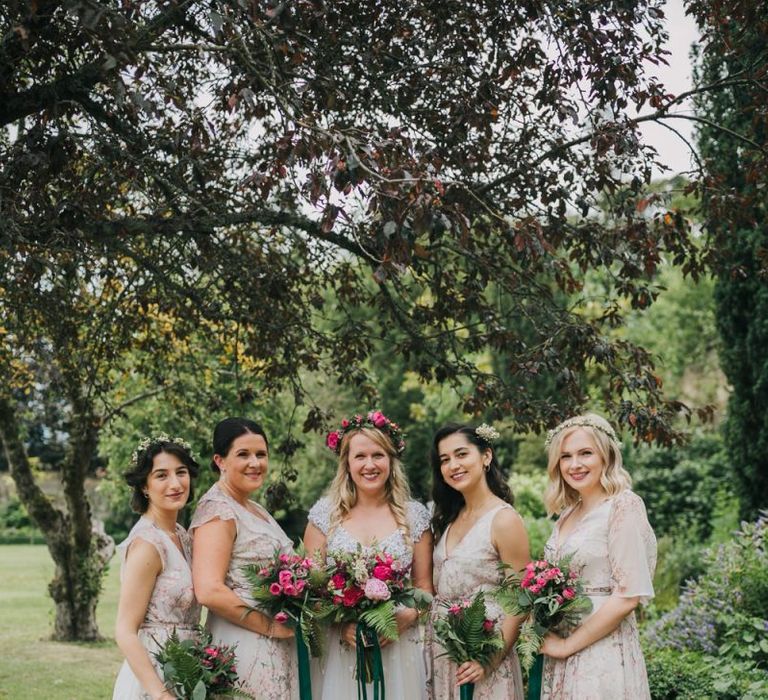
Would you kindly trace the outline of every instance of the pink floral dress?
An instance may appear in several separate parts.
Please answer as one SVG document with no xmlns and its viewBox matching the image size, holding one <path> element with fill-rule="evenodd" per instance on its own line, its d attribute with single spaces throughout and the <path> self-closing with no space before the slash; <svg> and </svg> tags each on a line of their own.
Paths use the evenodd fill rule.
<svg viewBox="0 0 768 700">
<path fill-rule="evenodd" d="M 642 499 L 630 490 L 609 498 L 589 513 L 561 540 L 558 526 L 574 511 L 570 507 L 562 513 L 545 549 L 545 556 L 549 560 L 571 555 L 593 604 L 592 615 L 613 595 L 624 597 L 639 596 L 643 604 L 654 596 L 652 581 L 656 560 L 656 540 L 648 520 Z M 545 657 L 541 700 L 639 700 L 650 698 L 649 685 L 634 612 L 624 618 L 615 631 L 563 661 Z"/>
<path fill-rule="evenodd" d="M 491 530 L 494 516 L 503 509 L 513 507 L 507 504 L 502 504 L 483 514 L 451 551 L 447 553 L 447 536 L 450 526 L 446 530 L 436 544 L 433 559 L 434 568 L 433 576 L 436 598 L 433 604 L 433 614 L 441 614 L 445 612 L 439 601 L 452 601 L 472 597 L 480 590 L 489 591 L 498 586 L 501 576 L 498 566 L 500 560 L 499 555 L 492 543 Z M 474 700 L 523 700 L 522 671 L 515 651 L 511 649 L 500 665 L 488 676 L 475 685 Z M 434 700 L 458 700 L 460 691 L 455 682 L 457 666 L 445 656 L 443 647 L 430 636 L 428 643 L 428 661 L 431 667 L 430 680 L 430 697 Z M 486 609 L 491 617 L 501 621 L 504 616 L 500 607 L 490 596 L 486 596 Z"/>
<path fill-rule="evenodd" d="M 229 566 L 224 582 L 242 600 L 249 605 L 254 605 L 250 586 L 243 571 L 246 566 L 272 558 L 276 550 L 292 551 L 292 542 L 271 515 L 264 508 L 253 503 L 263 517 L 257 516 L 228 495 L 215 483 L 200 500 L 190 526 L 190 531 L 216 518 L 235 521 L 236 533 Z M 209 611 L 206 625 L 215 641 L 229 645 L 236 644 L 237 669 L 239 677 L 247 685 L 245 689 L 260 700 L 288 700 L 298 696 L 298 672 L 295 639 L 273 639 L 238 626 Z"/>
<path fill-rule="evenodd" d="M 185 529 L 177 524 L 176 529 L 183 551 L 178 548 L 169 535 L 146 517 L 142 517 L 132 529 L 127 538 L 117 547 L 123 566 L 133 542 L 140 539 L 154 546 L 160 555 L 163 570 L 157 577 L 144 620 L 139 629 L 138 636 L 162 679 L 162 674 L 153 655 L 163 645 L 174 629 L 181 639 L 195 637 L 195 627 L 199 624 L 201 609 L 194 596 L 191 571 L 191 540 Z M 113 700 L 149 700 L 150 696 L 146 693 L 126 661 L 120 669 L 113 692 Z"/>
</svg>

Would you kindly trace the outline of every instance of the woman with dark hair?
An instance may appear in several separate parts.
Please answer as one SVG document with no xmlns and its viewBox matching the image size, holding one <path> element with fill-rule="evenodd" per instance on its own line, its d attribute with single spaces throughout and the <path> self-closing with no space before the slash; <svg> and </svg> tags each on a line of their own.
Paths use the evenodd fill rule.
<svg viewBox="0 0 768 700">
<path fill-rule="evenodd" d="M 227 418 L 216 425 L 213 437 L 213 470 L 219 473 L 219 479 L 199 501 L 190 528 L 194 536 L 193 581 L 198 600 L 208 608 L 207 627 L 215 639 L 227 645 L 236 644 L 238 675 L 246 683 L 246 689 L 261 700 L 285 700 L 298 695 L 296 654 L 292 630 L 259 611 L 249 611 L 255 604 L 244 570 L 246 566 L 271 559 L 277 550 L 292 551 L 292 542 L 269 513 L 249 497 L 265 483 L 268 469 L 268 440 L 260 424 L 244 418 Z"/>
<path fill-rule="evenodd" d="M 434 438 L 431 456 L 434 510 L 432 525 L 437 540 L 433 557 L 434 564 L 433 579 L 436 596 L 433 614 L 439 614 L 439 601 L 456 601 L 471 598 L 478 592 L 495 588 L 501 580 L 500 562 L 515 570 L 521 570 L 530 560 L 528 539 L 522 520 L 512 506 L 513 496 L 502 475 L 492 444 L 500 436 L 491 426 L 483 425 L 476 428 L 467 425 L 451 424 L 439 429 Z M 438 642 L 432 638 L 429 643 L 431 662 L 431 695 L 434 700 L 452 700 L 459 696 L 458 686 L 468 683 L 475 683 L 474 700 L 519 700 L 523 698 L 522 680 L 519 662 L 513 648 L 523 617 L 505 616 L 490 595 L 485 601 L 490 618 L 497 618 L 504 641 L 504 648 L 490 667 L 485 668 L 475 661 L 466 662 L 458 666 L 447 658 Z"/>
<path fill-rule="evenodd" d="M 115 636 L 118 645 L 126 658 L 115 684 L 113 700 L 168 700 L 177 697 L 165 688 L 160 671 L 152 656 L 175 630 L 181 639 L 193 637 L 200 618 L 200 607 L 194 596 L 191 569 L 191 543 L 188 533 L 177 522 L 177 515 L 192 496 L 192 479 L 197 475 L 198 466 L 186 441 L 162 434 L 143 439 L 132 455 L 130 470 L 123 476 L 132 490 L 131 506 L 142 516 L 118 549 L 121 557 L 121 587 Z"/>
</svg>

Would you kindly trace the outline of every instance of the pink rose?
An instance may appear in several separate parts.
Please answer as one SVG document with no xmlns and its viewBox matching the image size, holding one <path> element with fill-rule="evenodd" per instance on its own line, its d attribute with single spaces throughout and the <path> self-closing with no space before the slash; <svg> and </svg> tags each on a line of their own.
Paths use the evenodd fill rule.
<svg viewBox="0 0 768 700">
<path fill-rule="evenodd" d="M 326 444 L 330 449 L 335 451 L 337 448 L 340 440 L 338 431 L 331 431 L 327 436 L 326 440 Z"/>
<path fill-rule="evenodd" d="M 575 598 L 576 593 L 574 589 L 569 587 L 568 587 L 563 590 L 563 597 L 568 600 L 571 600 Z"/>
<path fill-rule="evenodd" d="M 287 554 L 283 553 L 278 556 L 280 562 L 285 564 L 289 564 L 291 561 L 291 556 Z"/>
<path fill-rule="evenodd" d="M 342 420 L 341 423 L 342 428 L 346 428 L 349 427 L 350 423 L 349 420 L 345 418 L 345 419 Z"/>
<path fill-rule="evenodd" d="M 278 575 L 278 581 L 280 585 L 284 587 L 292 583 L 293 579 L 292 573 L 288 570 L 281 570 Z"/>
<path fill-rule="evenodd" d="M 291 583 L 287 583 L 283 588 L 285 594 L 292 597 L 297 595 L 297 590 L 295 586 Z"/>
<path fill-rule="evenodd" d="M 562 605 L 565 599 L 561 595 L 557 595 L 556 598 L 558 604 Z"/>
<path fill-rule="evenodd" d="M 346 578 L 342 573 L 337 573 L 332 576 L 331 581 L 332 585 L 334 589 L 341 589 L 345 586 L 346 582 Z"/>
<path fill-rule="evenodd" d="M 300 579 L 302 580 L 298 580 L 295 584 L 295 588 L 298 594 L 302 593 L 304 589 L 306 586 L 306 580 Z"/>
<path fill-rule="evenodd" d="M 214 659 L 218 657 L 219 655 L 219 651 L 216 647 L 210 646 L 205 648 L 204 649 L 204 653 L 209 657 Z"/>
<path fill-rule="evenodd" d="M 392 569 L 388 566 L 382 564 L 376 565 L 373 570 L 373 577 L 382 581 L 387 581 L 392 579 Z"/>
<path fill-rule="evenodd" d="M 275 621 L 282 624 L 286 622 L 289 618 L 289 617 L 286 612 L 281 611 L 277 613 L 276 613 L 274 617 Z"/>
<path fill-rule="evenodd" d="M 391 597 L 391 593 L 388 587 L 384 581 L 377 578 L 369 578 L 365 585 L 364 593 L 368 599 L 376 601 L 383 601 L 387 600 Z"/>
<path fill-rule="evenodd" d="M 281 594 L 283 589 L 281 585 L 276 582 L 274 582 L 270 585 L 269 590 L 271 594 L 276 596 Z"/>
<path fill-rule="evenodd" d="M 485 619 L 483 623 L 483 627 L 484 631 L 489 632 L 493 631 L 494 629 L 494 624 L 493 620 L 487 619 Z"/>
<path fill-rule="evenodd" d="M 380 429 L 385 427 L 389 421 L 383 413 L 379 411 L 376 411 L 369 414 L 369 419 L 375 427 Z"/>
</svg>

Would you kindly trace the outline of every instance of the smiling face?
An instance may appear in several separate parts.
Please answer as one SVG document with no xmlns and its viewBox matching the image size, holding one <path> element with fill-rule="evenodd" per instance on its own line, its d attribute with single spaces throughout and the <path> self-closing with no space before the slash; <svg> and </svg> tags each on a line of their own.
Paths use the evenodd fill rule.
<svg viewBox="0 0 768 700">
<path fill-rule="evenodd" d="M 452 488 L 460 492 L 465 492 L 476 487 L 485 480 L 485 468 L 491 461 L 491 450 L 482 451 L 472 443 L 460 431 L 447 436 L 439 442 L 438 447 L 441 473 L 444 481 Z"/>
<path fill-rule="evenodd" d="M 605 463 L 590 432 L 580 428 L 575 430 L 563 439 L 560 448 L 559 467 L 561 475 L 566 484 L 575 490 L 583 498 L 596 492 L 604 490 L 600 481 L 605 467 Z"/>
<path fill-rule="evenodd" d="M 267 444 L 263 436 L 251 433 L 246 433 L 234 439 L 226 455 L 214 455 L 214 461 L 221 471 L 221 478 L 235 495 L 245 498 L 263 485 L 268 469 L 268 451 Z"/>
<path fill-rule="evenodd" d="M 373 495 L 383 492 L 390 476 L 391 466 L 391 460 L 389 455 L 383 447 L 362 432 L 358 432 L 352 435 L 349 440 L 348 463 L 350 477 L 358 490 Z"/>
<path fill-rule="evenodd" d="M 147 477 L 145 491 L 149 504 L 149 508 L 161 511 L 179 511 L 186 505 L 190 492 L 190 474 L 189 469 L 176 455 L 160 452 L 153 459 L 152 468 Z"/>
</svg>

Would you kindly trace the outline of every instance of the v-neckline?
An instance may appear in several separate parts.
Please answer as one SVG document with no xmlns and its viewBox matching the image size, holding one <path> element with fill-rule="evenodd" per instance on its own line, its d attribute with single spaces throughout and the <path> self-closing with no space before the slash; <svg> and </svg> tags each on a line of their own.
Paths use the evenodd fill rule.
<svg viewBox="0 0 768 700">
<path fill-rule="evenodd" d="M 555 524 L 556 534 L 556 548 L 558 553 L 564 545 L 573 535 L 587 520 L 591 515 L 599 510 L 604 504 L 610 500 L 611 496 L 607 496 L 596 506 L 579 519 L 570 531 L 563 537 L 561 533 L 561 523 L 559 522 Z M 571 509 L 566 518 L 566 520 L 571 517 L 576 507 L 575 504 Z"/>
<path fill-rule="evenodd" d="M 161 532 L 170 542 L 174 548 L 179 552 L 184 560 L 189 564 L 187 557 L 187 554 L 184 548 L 184 543 L 180 532 L 181 526 L 177 521 L 175 524 L 175 530 L 174 534 L 177 535 L 179 541 L 177 545 L 171 534 L 158 525 L 150 518 L 146 516 L 146 520 L 149 522 L 150 526 L 155 528 Z"/>
<path fill-rule="evenodd" d="M 480 516 L 470 527 L 454 545 L 449 555 L 448 548 L 448 535 L 453 522 L 449 523 L 443 536 L 444 544 L 444 553 L 446 559 L 450 558 L 459 546 L 465 541 L 467 537 L 488 514 L 504 507 L 505 504 L 501 503 L 491 508 Z"/>
</svg>

